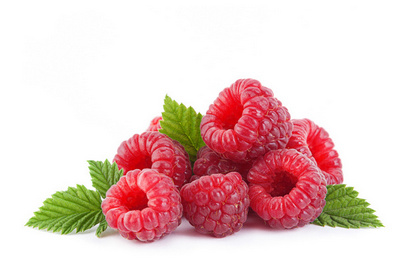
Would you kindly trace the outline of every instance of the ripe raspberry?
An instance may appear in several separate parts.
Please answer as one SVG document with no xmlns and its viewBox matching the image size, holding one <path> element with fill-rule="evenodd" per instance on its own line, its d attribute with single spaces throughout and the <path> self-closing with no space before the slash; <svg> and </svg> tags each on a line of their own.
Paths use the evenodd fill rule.
<svg viewBox="0 0 400 280">
<path fill-rule="evenodd" d="M 200 125 L 202 137 L 204 141 L 210 148 L 224 157 L 232 160 L 238 162 L 248 161 L 256 158 L 271 150 L 282 148 L 286 146 L 287 142 L 291 135 L 292 125 L 289 112 L 273 94 L 271 90 L 261 85 L 258 81 L 251 79 L 237 80 L 232 86 L 223 90 L 215 101 L 210 106 Z"/>
<path fill-rule="evenodd" d="M 184 215 L 190 223 L 199 232 L 205 234 L 210 234 L 216 237 L 224 237 L 232 234 L 240 230 L 247 218 L 249 205 L 248 188 L 247 184 L 243 181 L 241 175 L 235 171 L 227 174 L 215 174 L 208 176 L 204 176 L 182 187 L 181 192 L 182 201 L 184 209 Z"/>
<path fill-rule="evenodd" d="M 160 122 L 162 119 L 162 117 L 160 116 L 158 116 L 152 119 L 148 128 L 146 131 L 159 131 L 161 128 Z"/>
<path fill-rule="evenodd" d="M 304 154 L 308 157 L 315 160 L 325 177 L 328 185 L 333 184 L 339 184 L 343 183 L 343 179 L 342 164 L 337 151 L 334 148 L 334 143 L 325 129 L 316 125 L 315 123 L 308 119 L 293 119 L 293 130 L 292 135 L 287 145 L 287 148 L 293 148 Z"/>
<path fill-rule="evenodd" d="M 154 132 L 148 131 L 139 135 L 135 134 L 129 139 L 121 143 L 114 160 L 117 164 L 119 168 L 124 170 L 124 176 L 129 170 L 151 168 L 170 177 L 174 180 L 174 184 L 180 187 L 184 184 L 189 181 L 192 172 L 188 154 L 180 143 L 159 132 Z"/>
<path fill-rule="evenodd" d="M 213 151 L 207 146 L 203 146 L 203 147 L 199 149 L 196 160 L 193 167 L 193 173 L 199 177 L 206 175 L 216 174 L 220 173 L 225 174 L 232 172 L 238 172 L 246 182 L 247 178 L 247 174 L 252 165 L 252 162 L 238 163 L 222 157 L 218 154 Z"/>
<path fill-rule="evenodd" d="M 180 223 L 183 211 L 179 191 L 175 186 L 171 178 L 154 170 L 148 169 L 141 170 L 137 169 L 129 172 L 107 191 L 106 196 L 102 203 L 102 209 L 107 222 L 110 227 L 118 230 L 122 236 L 130 240 L 135 239 L 142 241 L 154 241 L 170 233 L 177 228 Z"/>
<path fill-rule="evenodd" d="M 273 228 L 291 228 L 303 226 L 315 220 L 321 213 L 325 205 L 326 187 L 326 180 L 318 168 L 311 160 L 301 153 L 293 149 L 282 149 L 269 152 L 255 162 L 250 170 L 248 174 L 250 203 L 252 209 Z"/>
</svg>

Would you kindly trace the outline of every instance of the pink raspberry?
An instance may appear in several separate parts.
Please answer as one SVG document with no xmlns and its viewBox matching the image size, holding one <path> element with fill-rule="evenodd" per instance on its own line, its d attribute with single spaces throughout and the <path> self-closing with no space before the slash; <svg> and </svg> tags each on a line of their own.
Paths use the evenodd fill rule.
<svg viewBox="0 0 400 280">
<path fill-rule="evenodd" d="M 181 188 L 181 194 L 184 210 L 184 215 L 190 223 L 200 233 L 212 235 L 216 237 L 224 237 L 232 234 L 240 230 L 247 218 L 249 203 L 248 190 L 248 186 L 242 179 L 241 175 L 235 171 L 227 174 L 215 174 L 208 176 L 204 176 L 199 179 L 187 184 Z"/>
<path fill-rule="evenodd" d="M 308 119 L 293 119 L 293 130 L 292 135 L 287 145 L 287 148 L 293 148 L 304 154 L 311 159 L 316 161 L 316 163 L 321 170 L 325 177 L 328 185 L 335 184 L 339 184 L 343 183 L 343 179 L 342 164 L 337 151 L 334 148 L 334 144 L 327 131 L 323 128 L 316 125 L 315 123 Z"/>
<path fill-rule="evenodd" d="M 160 116 L 156 116 L 156 117 L 152 119 L 149 126 L 146 131 L 159 131 L 161 128 L 160 122 L 162 119 L 162 117 Z"/>
<path fill-rule="evenodd" d="M 203 147 L 199 149 L 196 160 L 193 167 L 193 171 L 194 175 L 198 178 L 205 175 L 218 174 L 218 173 L 225 174 L 232 172 L 238 172 L 242 176 L 245 181 L 247 180 L 247 174 L 252 165 L 252 162 L 239 163 L 222 157 L 218 154 L 213 151 L 207 146 L 203 146 Z"/>
<path fill-rule="evenodd" d="M 183 210 L 179 193 L 171 178 L 154 170 L 148 169 L 141 170 L 137 169 L 129 172 L 107 191 L 106 196 L 102 203 L 102 209 L 107 222 L 110 227 L 118 230 L 122 236 L 130 240 L 135 239 L 142 241 L 154 241 L 170 233 L 177 228 L 180 223 Z"/>
<path fill-rule="evenodd" d="M 232 86 L 223 90 L 215 101 L 209 108 L 202 120 L 200 128 L 202 137 L 204 141 L 210 148 L 224 157 L 237 162 L 249 161 L 258 157 L 271 150 L 284 148 L 291 135 L 292 125 L 289 112 L 273 94 L 271 90 L 261 85 L 258 81 L 251 79 L 237 80 Z"/>
<path fill-rule="evenodd" d="M 308 158 L 303 154 L 293 149 L 282 149 L 269 152 L 255 162 L 250 170 L 248 174 L 250 204 L 252 209 L 273 228 L 284 228 L 288 229 L 303 226 L 315 220 L 321 213 L 325 204 L 325 197 L 327 192 L 325 179 L 318 167 Z"/>
<path fill-rule="evenodd" d="M 159 132 L 148 131 L 141 134 L 136 134 L 126 141 L 122 142 L 114 158 L 119 168 L 124 170 L 124 176 L 129 170 L 151 168 L 172 178 L 175 184 L 179 187 L 188 182 L 192 174 L 191 165 L 188 154 L 180 143 Z"/>
</svg>

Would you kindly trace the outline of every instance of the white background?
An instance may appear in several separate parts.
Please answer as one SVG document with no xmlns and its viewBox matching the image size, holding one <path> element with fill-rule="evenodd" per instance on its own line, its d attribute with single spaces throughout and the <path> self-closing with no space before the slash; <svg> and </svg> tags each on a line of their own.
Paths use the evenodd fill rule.
<svg viewBox="0 0 400 280">
<path fill-rule="evenodd" d="M 382 279 L 398 279 L 399 223 L 399 116 L 400 70 L 399 7 L 395 1 L 168 1 L 2 1 L 0 5 L 0 43 L 1 205 L 1 255 L 6 258 L 1 263 L 0 275 L 10 275 L 7 279 L 26 279 L 20 277 L 39 277 L 43 279 L 122 279 L 169 277 L 184 279 L 290 279 L 361 279 L 367 276 Z M 94 234 L 94 229 L 81 234 L 62 235 L 25 227 L 25 223 L 51 194 L 77 184 L 91 185 L 86 160 L 112 159 L 120 143 L 134 134 L 143 132 L 153 117 L 161 114 L 165 94 L 204 114 L 219 92 L 240 78 L 254 78 L 273 90 L 294 118 L 308 117 L 329 132 L 342 159 L 345 182 L 359 191 L 360 197 L 368 199 L 385 228 L 351 230 L 310 225 L 296 230 L 277 231 L 266 228 L 258 218 L 252 216 L 241 231 L 222 240 L 197 234 L 186 221 L 173 233 L 161 240 L 148 244 L 125 240 L 110 229 L 99 239 Z"/>
</svg>

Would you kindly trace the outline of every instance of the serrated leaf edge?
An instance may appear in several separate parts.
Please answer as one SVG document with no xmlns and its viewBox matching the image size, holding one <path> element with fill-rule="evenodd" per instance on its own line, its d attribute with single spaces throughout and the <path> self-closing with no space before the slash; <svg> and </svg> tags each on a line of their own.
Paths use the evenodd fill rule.
<svg viewBox="0 0 400 280">
<path fill-rule="evenodd" d="M 328 192 L 326 199 L 326 204 L 322 213 L 313 223 L 314 225 L 325 226 L 349 228 L 374 227 L 383 227 L 383 225 L 376 215 L 372 214 L 376 211 L 368 207 L 370 204 L 364 199 L 358 197 L 358 192 L 352 187 L 348 187 L 344 184 L 340 184 L 336 185 L 327 185 Z M 329 209 L 332 204 L 339 204 L 347 202 L 347 206 Z M 345 211 L 352 213 L 345 215 L 338 215 L 337 211 Z M 359 216 L 363 216 L 362 219 L 354 219 L 355 216 Z M 352 212 L 351 209 L 359 209 L 356 213 Z M 350 204 L 357 202 L 357 204 L 352 205 Z M 363 217 L 368 216 L 370 217 Z"/>
<path fill-rule="evenodd" d="M 114 161 L 112 164 L 106 159 L 104 162 L 91 160 L 88 160 L 89 166 L 89 173 L 91 177 L 92 185 L 100 194 L 103 199 L 106 197 L 106 192 L 112 185 L 116 184 L 123 174 L 123 170 L 118 168 L 117 164 Z"/>
<path fill-rule="evenodd" d="M 166 94 L 164 101 L 164 112 L 162 112 L 162 119 L 160 122 L 161 127 L 160 132 L 181 143 L 187 151 L 192 162 L 196 159 L 197 152 L 201 147 L 205 145 L 204 141 L 199 137 L 193 138 L 193 133 L 197 130 L 200 134 L 200 123 L 202 116 L 201 114 L 196 112 L 192 106 L 187 107 L 181 103 L 180 104 L 171 98 Z M 183 118 L 192 119 L 185 124 L 181 121 Z"/>
<path fill-rule="evenodd" d="M 58 191 L 49 198 L 46 199 L 38 211 L 34 212 L 34 216 L 29 219 L 25 226 L 36 228 L 54 232 L 60 232 L 62 235 L 70 233 L 75 230 L 77 233 L 82 232 L 91 228 L 100 222 L 104 216 L 102 212 L 100 195 L 95 191 L 89 190 L 82 185 L 77 185 L 76 188 L 69 187 L 66 191 Z M 67 201 L 83 212 L 73 212 L 70 208 L 53 204 L 54 201 L 62 202 L 63 201 Z M 77 200 L 70 198 L 74 198 L 71 193 L 81 197 L 83 196 L 90 201 L 94 198 L 99 199 L 95 203 L 95 205 L 81 201 L 77 204 Z M 64 213 L 55 211 L 49 211 L 46 207 L 51 205 L 52 209 L 62 209 L 66 210 Z M 42 220 L 39 216 L 49 217 L 49 219 Z"/>
</svg>

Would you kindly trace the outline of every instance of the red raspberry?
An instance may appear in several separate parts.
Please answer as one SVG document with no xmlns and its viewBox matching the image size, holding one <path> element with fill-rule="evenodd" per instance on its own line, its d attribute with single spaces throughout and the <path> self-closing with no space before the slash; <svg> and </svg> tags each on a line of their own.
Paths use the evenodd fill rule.
<svg viewBox="0 0 400 280">
<path fill-rule="evenodd" d="M 300 227 L 315 220 L 321 213 L 325 205 L 326 187 L 326 180 L 318 168 L 311 160 L 301 153 L 293 149 L 281 149 L 269 152 L 258 159 L 248 173 L 250 205 L 255 212 L 273 228 L 288 228 Z"/>
<path fill-rule="evenodd" d="M 160 122 L 162 119 L 162 117 L 160 116 L 156 116 L 158 117 L 153 118 L 147 130 L 145 131 L 159 131 L 161 128 Z"/>
<path fill-rule="evenodd" d="M 136 134 L 126 141 L 122 142 L 114 158 L 119 168 L 124 170 L 124 176 L 129 170 L 151 168 L 170 177 L 174 180 L 174 184 L 180 187 L 189 181 L 192 172 L 191 169 L 191 165 L 188 154 L 180 143 L 159 132 L 153 132 L 150 131 L 142 133 L 141 135 Z"/>
<path fill-rule="evenodd" d="M 247 184 L 243 181 L 241 175 L 235 171 L 227 174 L 215 174 L 208 176 L 204 176 L 182 187 L 181 192 L 182 201 L 184 209 L 184 215 L 190 223 L 199 232 L 205 234 L 210 234 L 216 237 L 224 237 L 232 234 L 240 230 L 247 218 L 249 205 L 248 188 Z"/>
<path fill-rule="evenodd" d="M 210 148 L 224 157 L 232 160 L 238 162 L 248 161 L 256 158 L 271 150 L 282 148 L 286 146 L 287 142 L 291 135 L 292 125 L 289 112 L 273 94 L 271 90 L 261 85 L 258 81 L 251 79 L 237 80 L 232 86 L 223 90 L 215 101 L 210 106 L 200 125 L 202 137 L 204 141 Z"/>
<path fill-rule="evenodd" d="M 107 191 L 106 196 L 102 203 L 102 209 L 107 222 L 110 227 L 118 230 L 122 236 L 130 240 L 135 239 L 142 241 L 154 241 L 170 233 L 177 228 L 180 223 L 183 209 L 178 189 L 175 186 L 171 178 L 154 170 L 148 169 L 141 170 L 137 169 L 129 172 Z"/>
<path fill-rule="evenodd" d="M 232 172 L 236 172 L 240 173 L 244 180 L 247 181 L 247 174 L 252 165 L 252 162 L 238 163 L 222 157 L 218 154 L 213 151 L 207 146 L 203 146 L 203 147 L 199 149 L 196 160 L 193 167 L 193 173 L 199 177 L 206 175 L 216 174 L 220 173 L 225 174 Z"/>
<path fill-rule="evenodd" d="M 334 144 L 327 131 L 323 128 L 316 125 L 315 123 L 308 119 L 293 119 L 293 130 L 292 135 L 287 145 L 287 148 L 293 148 L 304 154 L 311 159 L 315 159 L 318 166 L 321 170 L 325 177 L 328 185 L 333 184 L 339 184 L 343 183 L 343 179 L 342 164 L 337 151 L 334 148 Z"/>
</svg>

